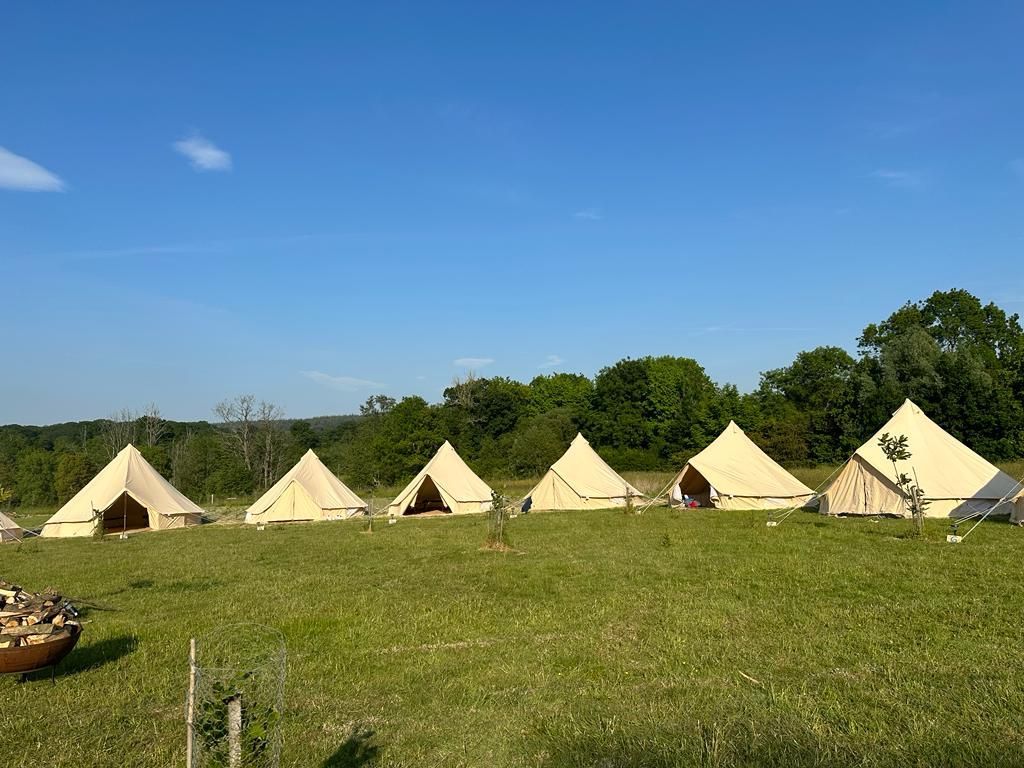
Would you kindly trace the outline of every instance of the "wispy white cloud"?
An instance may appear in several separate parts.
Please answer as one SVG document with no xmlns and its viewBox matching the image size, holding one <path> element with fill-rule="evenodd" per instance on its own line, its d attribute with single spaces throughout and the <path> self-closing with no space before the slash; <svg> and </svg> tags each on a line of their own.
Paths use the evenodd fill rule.
<svg viewBox="0 0 1024 768">
<path fill-rule="evenodd" d="M 1014 159 L 1010 163 L 1010 169 L 1014 174 L 1023 179 L 1024 179 L 1024 157 Z"/>
<path fill-rule="evenodd" d="M 565 361 L 558 354 L 547 355 L 546 360 L 537 367 L 543 369 L 548 368 L 552 368 L 560 365 Z"/>
<path fill-rule="evenodd" d="M 471 368 L 482 368 L 495 362 L 494 358 L 484 357 L 462 357 L 454 360 L 453 363 L 456 367 Z"/>
<path fill-rule="evenodd" d="M 600 210 L 596 208 L 589 208 L 576 211 L 573 215 L 573 217 L 580 220 L 586 220 L 593 221 L 602 220 L 603 216 Z"/>
<path fill-rule="evenodd" d="M 0 188 L 23 191 L 64 191 L 67 187 L 61 178 L 29 159 L 14 153 L 0 146 Z"/>
<path fill-rule="evenodd" d="M 300 371 L 301 375 L 317 383 L 332 389 L 343 391 L 353 391 L 368 388 L 379 388 L 385 385 L 370 380 L 348 376 L 335 376 L 320 371 L 312 370 L 310 371 Z"/>
<path fill-rule="evenodd" d="M 172 146 L 177 152 L 187 158 L 194 169 L 198 171 L 227 171 L 232 169 L 232 159 L 230 154 L 199 134 L 195 134 L 191 136 L 174 142 Z"/>
<path fill-rule="evenodd" d="M 869 176 L 890 186 L 895 187 L 909 188 L 922 186 L 923 181 L 923 177 L 920 172 L 911 170 L 879 169 L 870 173 Z"/>
</svg>

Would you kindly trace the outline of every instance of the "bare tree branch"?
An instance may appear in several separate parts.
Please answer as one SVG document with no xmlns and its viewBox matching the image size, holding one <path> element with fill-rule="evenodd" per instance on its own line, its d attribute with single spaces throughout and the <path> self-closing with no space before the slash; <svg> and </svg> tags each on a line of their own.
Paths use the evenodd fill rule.
<svg viewBox="0 0 1024 768">
<path fill-rule="evenodd" d="M 251 394 L 237 395 L 233 400 L 224 400 L 215 406 L 214 411 L 223 423 L 226 434 L 230 437 L 246 467 L 250 472 L 254 471 L 255 396 Z"/>
<path fill-rule="evenodd" d="M 166 422 L 162 417 L 159 407 L 154 403 L 150 403 L 143 412 L 142 419 L 142 424 L 145 436 L 146 445 L 151 446 L 157 445 L 159 441 L 167 432 L 167 426 Z"/>
<path fill-rule="evenodd" d="M 137 442 L 138 422 L 138 417 L 131 409 L 125 408 L 120 411 L 111 415 L 106 421 L 103 427 L 103 439 L 109 458 L 114 458 L 126 445 Z"/>
</svg>

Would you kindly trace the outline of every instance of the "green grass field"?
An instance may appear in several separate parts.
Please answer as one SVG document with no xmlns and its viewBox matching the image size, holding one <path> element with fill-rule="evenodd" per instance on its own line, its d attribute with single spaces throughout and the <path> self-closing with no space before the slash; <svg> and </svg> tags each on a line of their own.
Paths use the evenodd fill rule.
<svg viewBox="0 0 1024 768">
<path fill-rule="evenodd" d="M 766 529 L 764 513 L 659 510 L 633 518 L 616 511 L 534 514 L 511 520 L 510 538 L 518 553 L 481 552 L 487 523 L 480 517 L 408 520 L 365 534 L 357 521 L 281 526 L 260 532 L 225 521 L 195 529 L 135 535 L 128 540 L 33 540 L 0 548 L 0 576 L 38 589 L 49 585 L 93 603 L 81 644 L 58 671 L 56 687 L 42 674 L 23 684 L 0 678 L 0 764 L 14 766 L 183 766 L 183 717 L 188 639 L 230 622 L 263 622 L 284 632 L 288 650 L 283 765 L 292 766 L 842 766 L 1023 765 L 1020 568 L 1024 556 L 1024 532 L 1003 522 L 986 522 L 960 547 L 944 544 L 945 524 L 930 521 L 927 541 L 908 539 L 909 521 L 844 520 L 799 512 L 779 528 Z"/>
</svg>

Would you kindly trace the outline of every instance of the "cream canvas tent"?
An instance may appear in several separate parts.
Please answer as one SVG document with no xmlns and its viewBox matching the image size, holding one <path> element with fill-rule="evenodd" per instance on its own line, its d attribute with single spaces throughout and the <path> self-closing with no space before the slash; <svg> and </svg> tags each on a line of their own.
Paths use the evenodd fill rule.
<svg viewBox="0 0 1024 768">
<path fill-rule="evenodd" d="M 245 516 L 245 523 L 252 523 L 343 519 L 363 514 L 368 505 L 354 493 L 323 464 L 313 450 L 309 450 L 291 470 L 287 473 L 248 509 Z"/>
<path fill-rule="evenodd" d="M 21 539 L 24 533 L 23 529 L 7 516 L 0 512 L 0 543 L 11 541 L 17 541 Z"/>
<path fill-rule="evenodd" d="M 675 478 L 671 486 L 670 497 L 673 503 L 682 503 L 685 496 L 692 497 L 702 506 L 711 506 L 721 509 L 772 509 L 802 506 L 810 501 L 814 492 L 795 478 L 778 464 L 751 440 L 735 422 L 731 421 L 724 431 L 705 449 L 690 459 Z"/>
<path fill-rule="evenodd" d="M 593 449 L 583 435 L 578 433 L 567 450 L 552 466 L 524 500 L 524 508 L 531 510 L 568 510 L 601 509 L 625 506 L 627 494 L 640 501 L 644 496 L 614 471 Z"/>
<path fill-rule="evenodd" d="M 491 488 L 468 467 L 449 442 L 445 441 L 434 456 L 389 506 L 388 514 L 393 516 L 419 514 L 432 512 L 459 514 L 486 512 L 492 507 Z"/>
<path fill-rule="evenodd" d="M 894 437 L 907 436 L 910 461 L 900 462 L 899 471 L 915 478 L 930 503 L 925 511 L 928 517 L 961 517 L 998 506 L 992 514 L 1010 514 L 1017 482 L 939 427 L 913 401 L 907 400 L 884 426 L 856 451 L 822 497 L 820 512 L 830 514 L 905 515 L 903 496 L 896 483 L 894 469 L 878 445 L 880 435 L 887 433 Z"/>
<path fill-rule="evenodd" d="M 41 535 L 45 537 L 71 537 L 92 535 L 99 524 L 107 532 L 148 529 L 161 530 L 200 524 L 203 510 L 180 493 L 150 465 L 134 446 L 128 445 L 82 489 L 44 524 Z"/>
</svg>

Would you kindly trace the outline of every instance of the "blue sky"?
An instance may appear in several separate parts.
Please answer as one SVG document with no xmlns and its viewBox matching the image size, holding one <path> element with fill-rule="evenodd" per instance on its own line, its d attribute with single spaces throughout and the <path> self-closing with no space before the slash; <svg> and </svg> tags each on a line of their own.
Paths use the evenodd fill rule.
<svg viewBox="0 0 1024 768">
<path fill-rule="evenodd" d="M 281 403 L 291 417 L 350 412 L 371 393 L 420 394 L 432 400 L 465 368 L 526 380 L 548 371 L 593 372 L 625 356 L 668 354 L 696 357 L 715 379 L 753 388 L 762 370 L 786 365 L 799 350 L 830 343 L 853 348 L 858 330 L 910 299 L 961 286 L 1016 312 L 1024 309 L 1024 7 L 1019 3 L 873 3 L 255 4 L 251 3 L 95 4 L 8 3 L 0 35 L 0 422 L 44 423 L 101 416 L 154 401 L 172 418 L 210 418 L 216 401 L 243 391 Z"/>
</svg>

